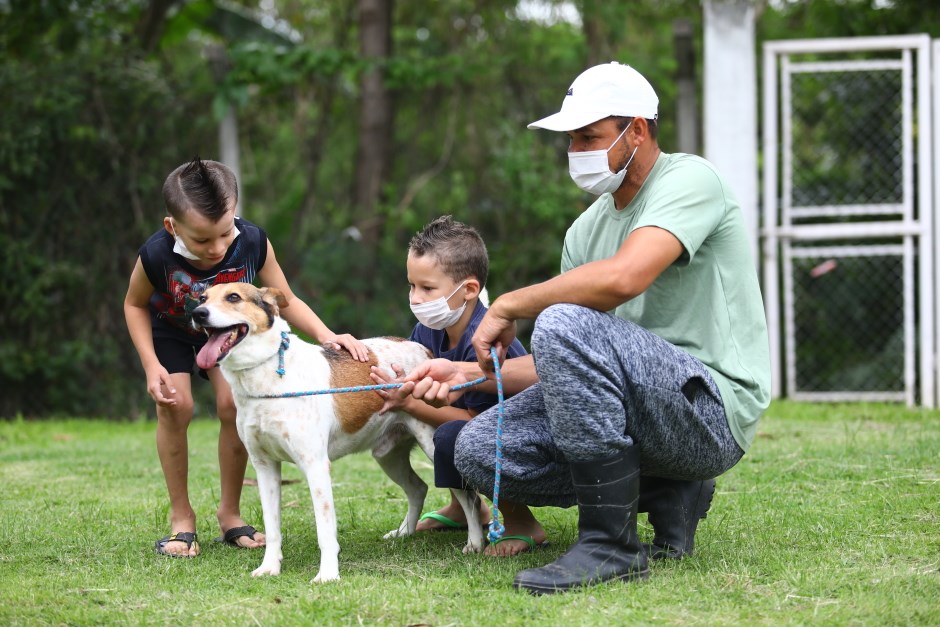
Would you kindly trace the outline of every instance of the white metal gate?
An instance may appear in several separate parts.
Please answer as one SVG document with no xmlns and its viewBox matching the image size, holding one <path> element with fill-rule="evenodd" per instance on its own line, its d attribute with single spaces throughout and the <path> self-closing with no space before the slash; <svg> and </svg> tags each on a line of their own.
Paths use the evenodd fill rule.
<svg viewBox="0 0 940 627">
<path fill-rule="evenodd" d="M 763 218 L 762 241 L 764 294 L 771 336 L 774 398 L 784 394 L 798 400 L 890 400 L 935 407 L 936 304 L 935 277 L 940 275 L 940 261 L 934 258 L 933 144 L 940 139 L 932 130 L 932 114 L 940 115 L 940 98 L 931 97 L 931 51 L 940 60 L 940 45 L 932 49 L 929 35 L 911 36 L 779 41 L 764 43 L 763 128 Z"/>
</svg>

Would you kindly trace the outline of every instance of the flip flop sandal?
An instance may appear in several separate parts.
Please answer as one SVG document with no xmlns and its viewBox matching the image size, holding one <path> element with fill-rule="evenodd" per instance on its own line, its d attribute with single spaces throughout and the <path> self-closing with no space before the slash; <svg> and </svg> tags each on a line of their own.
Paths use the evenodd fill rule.
<svg viewBox="0 0 940 627">
<path fill-rule="evenodd" d="M 223 543 L 230 546 L 241 549 L 246 549 L 250 547 L 245 547 L 237 543 L 237 538 L 242 537 L 247 537 L 254 541 L 257 530 L 253 527 L 249 525 L 232 528 L 225 532 L 223 537 L 218 537 L 213 540 L 216 542 Z"/>
<path fill-rule="evenodd" d="M 504 541 L 511 540 L 519 540 L 525 542 L 528 546 L 528 547 L 512 555 L 517 555 L 526 552 L 546 547 L 550 544 L 547 540 L 537 544 L 532 537 L 524 535 L 506 535 L 491 543 L 494 546 Z"/>
<path fill-rule="evenodd" d="M 419 518 L 419 522 L 426 519 L 431 519 L 439 522 L 445 526 L 428 529 L 430 531 L 453 531 L 466 530 L 468 529 L 467 525 L 459 523 L 443 515 L 436 512 L 429 512 L 424 514 Z"/>
<path fill-rule="evenodd" d="M 176 558 L 192 558 L 196 556 L 185 554 L 179 554 L 171 553 L 166 551 L 166 545 L 170 542 L 183 542 L 187 544 L 187 550 L 195 545 L 198 550 L 197 532 L 178 532 L 160 539 L 155 542 L 155 549 L 158 554 Z"/>
</svg>

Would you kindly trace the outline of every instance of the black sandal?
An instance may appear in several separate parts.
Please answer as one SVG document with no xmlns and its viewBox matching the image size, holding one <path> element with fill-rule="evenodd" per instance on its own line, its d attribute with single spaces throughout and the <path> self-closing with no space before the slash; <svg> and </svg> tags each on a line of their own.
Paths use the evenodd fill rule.
<svg viewBox="0 0 940 627">
<path fill-rule="evenodd" d="M 187 549 L 191 549 L 194 544 L 199 549 L 197 534 L 196 532 L 178 532 L 160 539 L 155 542 L 155 551 L 159 554 L 171 557 L 182 558 L 190 558 L 195 557 L 191 555 L 170 553 L 165 550 L 167 544 L 174 541 L 187 543 Z"/>
<path fill-rule="evenodd" d="M 233 547 L 242 549 L 246 549 L 250 547 L 245 547 L 237 543 L 237 538 L 242 537 L 247 537 L 253 540 L 256 533 L 258 533 L 256 529 L 250 525 L 244 525 L 246 526 L 232 528 L 225 532 L 223 537 L 219 537 L 215 539 L 216 542 L 220 542 Z"/>
</svg>

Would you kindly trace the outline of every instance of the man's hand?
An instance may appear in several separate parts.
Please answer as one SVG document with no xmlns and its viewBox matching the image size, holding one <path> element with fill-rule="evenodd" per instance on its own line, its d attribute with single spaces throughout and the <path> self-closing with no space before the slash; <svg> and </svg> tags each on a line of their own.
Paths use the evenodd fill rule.
<svg viewBox="0 0 940 627">
<path fill-rule="evenodd" d="M 472 344 L 476 353 L 481 370 L 489 377 L 494 371 L 493 360 L 490 349 L 495 346 L 501 364 L 505 359 L 508 348 L 516 338 L 517 332 L 515 320 L 501 315 L 498 310 L 499 304 L 498 299 L 487 312 L 481 321 L 472 339 Z"/>
</svg>

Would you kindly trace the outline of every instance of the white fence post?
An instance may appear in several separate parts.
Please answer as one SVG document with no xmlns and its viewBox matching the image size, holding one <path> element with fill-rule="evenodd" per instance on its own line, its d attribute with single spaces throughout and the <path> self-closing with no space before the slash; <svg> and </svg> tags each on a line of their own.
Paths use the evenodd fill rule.
<svg viewBox="0 0 940 627">
<path fill-rule="evenodd" d="M 758 247 L 758 228 L 759 220 L 758 197 L 757 95 L 755 32 L 755 6 L 752 0 L 706 0 L 704 4 L 704 156 L 715 165 L 730 186 L 740 204 L 752 241 L 752 255 L 755 265 L 759 264 Z"/>
</svg>

